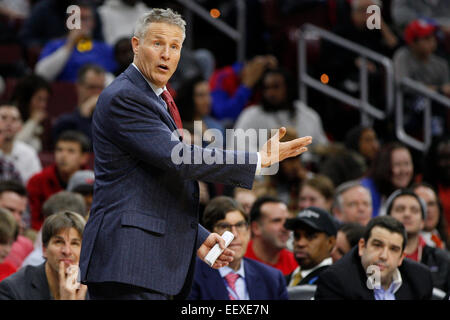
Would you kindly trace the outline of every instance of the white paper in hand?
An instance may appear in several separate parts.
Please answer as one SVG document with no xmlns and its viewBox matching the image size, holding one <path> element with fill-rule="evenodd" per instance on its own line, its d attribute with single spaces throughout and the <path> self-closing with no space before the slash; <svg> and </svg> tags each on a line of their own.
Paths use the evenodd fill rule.
<svg viewBox="0 0 450 320">
<path fill-rule="evenodd" d="M 218 243 L 216 243 L 213 247 L 208 253 L 205 258 L 205 261 L 209 266 L 213 266 L 217 258 L 221 255 L 223 251 L 220 247 Z M 222 237 L 225 241 L 225 248 L 228 247 L 234 238 L 234 234 L 228 231 L 225 231 L 222 235 Z"/>
</svg>

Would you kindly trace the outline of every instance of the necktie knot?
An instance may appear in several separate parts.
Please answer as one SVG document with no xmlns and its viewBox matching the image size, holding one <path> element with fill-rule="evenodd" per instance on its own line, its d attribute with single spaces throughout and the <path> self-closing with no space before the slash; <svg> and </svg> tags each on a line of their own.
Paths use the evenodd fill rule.
<svg viewBox="0 0 450 320">
<path fill-rule="evenodd" d="M 225 280 L 226 280 L 231 289 L 236 290 L 235 285 L 238 278 L 240 277 L 239 274 L 238 274 L 231 272 L 225 276 Z"/>
</svg>

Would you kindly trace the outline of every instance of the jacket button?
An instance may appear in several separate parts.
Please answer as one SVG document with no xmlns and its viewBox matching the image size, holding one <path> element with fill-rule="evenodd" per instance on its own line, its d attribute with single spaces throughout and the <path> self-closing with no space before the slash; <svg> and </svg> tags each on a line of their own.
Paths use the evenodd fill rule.
<svg viewBox="0 0 450 320">
<path fill-rule="evenodd" d="M 197 227 L 197 223 L 195 222 L 191 222 L 191 227 L 192 229 L 196 229 Z"/>
</svg>

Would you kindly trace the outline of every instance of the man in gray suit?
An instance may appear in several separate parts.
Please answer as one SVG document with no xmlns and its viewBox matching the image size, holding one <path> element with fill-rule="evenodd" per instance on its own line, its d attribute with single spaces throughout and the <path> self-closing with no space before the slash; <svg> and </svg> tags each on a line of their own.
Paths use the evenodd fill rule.
<svg viewBox="0 0 450 320">
<path fill-rule="evenodd" d="M 289 157 L 296 156 L 306 151 L 313 138 L 307 137 L 283 143 L 278 142 L 287 129 L 282 128 L 259 153 L 227 151 L 211 148 L 202 148 L 186 143 L 176 130 L 182 128 L 179 112 L 165 86 L 176 69 L 185 35 L 185 23 L 181 16 L 171 10 L 153 9 L 138 21 L 132 41 L 134 61 L 100 96 L 94 113 L 92 126 L 95 167 L 94 197 L 90 217 L 86 226 L 80 261 L 82 283 L 88 284 L 90 299 L 156 299 L 185 298 L 190 291 L 196 255 L 203 260 L 210 249 L 217 243 L 224 248 L 224 240 L 216 233 L 210 233 L 198 223 L 199 189 L 197 180 L 208 182 L 228 184 L 251 189 L 256 172 Z M 234 252 L 227 248 L 216 261 L 212 268 L 220 268 L 232 261 Z M 225 159 L 233 164 L 193 162 L 198 154 L 204 159 Z"/>
</svg>

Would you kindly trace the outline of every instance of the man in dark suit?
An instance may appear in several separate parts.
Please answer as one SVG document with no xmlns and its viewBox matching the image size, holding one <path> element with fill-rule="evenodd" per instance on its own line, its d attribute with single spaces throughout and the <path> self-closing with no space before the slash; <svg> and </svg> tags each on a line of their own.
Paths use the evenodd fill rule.
<svg viewBox="0 0 450 320">
<path fill-rule="evenodd" d="M 87 289 L 86 285 L 76 285 L 76 281 L 78 273 L 78 265 L 85 221 L 81 215 L 71 212 L 61 212 L 48 217 L 45 221 L 42 230 L 43 255 L 46 260 L 44 263 L 38 266 L 28 266 L 19 270 L 19 271 L 0 282 L 0 300 L 84 300 L 86 295 Z"/>
<path fill-rule="evenodd" d="M 228 265 L 216 271 L 197 258 L 193 286 L 188 299 L 197 300 L 287 300 L 288 298 L 285 282 L 281 271 L 249 258 L 243 258 L 250 239 L 250 231 L 248 226 L 249 218 L 245 213 L 243 207 L 230 197 L 220 196 L 211 200 L 205 209 L 203 219 L 205 227 L 212 232 L 222 233 L 228 230 L 235 236 L 229 247 L 235 252 L 234 260 Z"/>
<path fill-rule="evenodd" d="M 179 112 L 165 86 L 177 67 L 185 34 L 185 23 L 181 16 L 171 10 L 153 9 L 138 21 L 132 41 L 134 63 L 101 93 L 94 113 L 92 126 L 95 167 L 94 197 L 90 217 L 86 227 L 80 262 L 82 281 L 88 285 L 90 297 L 94 299 L 154 299 L 185 298 L 190 291 L 196 254 L 201 260 L 217 242 L 223 247 L 225 242 L 218 234 L 209 232 L 198 223 L 199 188 L 197 180 L 251 188 L 257 170 L 302 153 L 311 142 L 311 136 L 282 143 L 278 141 L 286 133 L 284 127 L 257 153 L 238 152 L 202 148 L 182 142 L 182 137 L 175 131 L 182 128 Z M 227 248 L 212 267 L 219 268 L 232 261 L 233 251 Z M 218 161 L 209 165 L 203 159 L 227 159 L 224 165 Z M 197 165 L 198 155 L 202 161 Z"/>
<path fill-rule="evenodd" d="M 432 295 L 432 280 L 431 273 L 427 267 L 406 258 L 404 251 L 407 239 L 405 228 L 400 222 L 389 216 L 379 216 L 372 219 L 366 227 L 364 238 L 360 239 L 358 246 L 353 249 L 325 271 L 321 275 L 317 283 L 317 289 L 315 295 L 315 300 L 338 300 L 343 299 L 366 300 L 429 300 Z"/>
<path fill-rule="evenodd" d="M 285 228 L 294 232 L 294 255 L 299 267 L 286 277 L 289 287 L 300 285 L 311 285 L 315 284 L 320 274 L 328 268 L 332 263 L 331 252 L 335 245 L 337 230 L 330 213 L 318 207 L 308 207 L 299 212 L 296 218 L 288 219 L 285 224 Z"/>
</svg>

